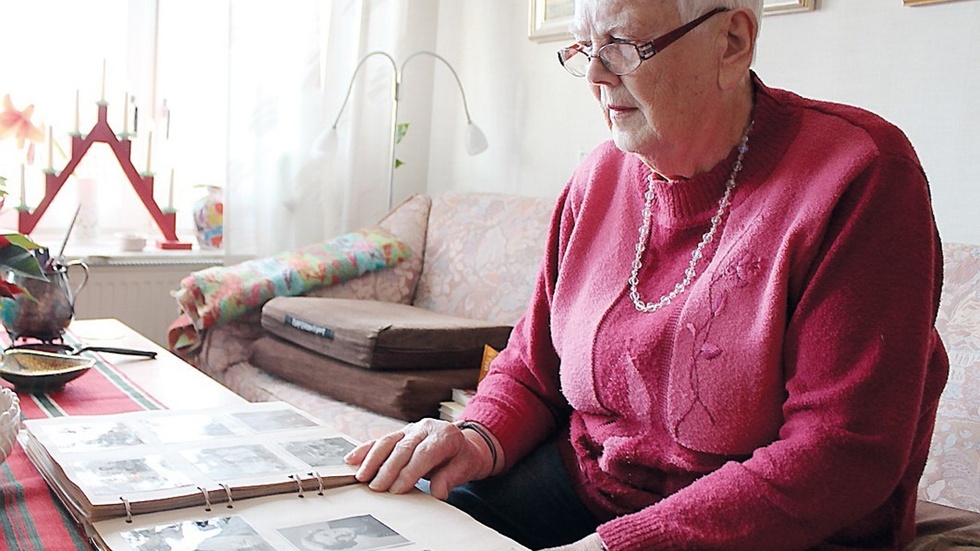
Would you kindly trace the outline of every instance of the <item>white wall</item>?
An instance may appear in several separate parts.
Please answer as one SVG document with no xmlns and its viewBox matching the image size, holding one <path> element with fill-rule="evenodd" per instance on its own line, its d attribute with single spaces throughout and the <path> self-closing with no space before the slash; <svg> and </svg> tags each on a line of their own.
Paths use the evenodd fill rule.
<svg viewBox="0 0 980 551">
<path fill-rule="evenodd" d="M 962 0 L 916 7 L 904 7 L 901 0 L 818 0 L 817 11 L 764 17 L 756 69 L 766 83 L 813 97 L 854 104 L 875 111 L 904 129 L 916 147 L 931 182 L 937 220 L 944 240 L 980 243 L 980 177 L 972 160 L 980 150 L 980 0 Z M 467 157 L 464 149 L 463 116 L 455 86 L 435 74 L 433 123 L 428 176 L 430 193 L 451 189 L 494 191 L 544 196 L 556 196 L 581 155 L 606 138 L 607 132 L 584 83 L 567 75 L 557 63 L 555 51 L 563 42 L 535 43 L 527 39 L 527 2 L 516 0 L 453 0 L 440 3 L 438 50 L 455 64 L 466 89 L 473 119 L 486 133 L 491 148 L 478 157 Z"/>
</svg>

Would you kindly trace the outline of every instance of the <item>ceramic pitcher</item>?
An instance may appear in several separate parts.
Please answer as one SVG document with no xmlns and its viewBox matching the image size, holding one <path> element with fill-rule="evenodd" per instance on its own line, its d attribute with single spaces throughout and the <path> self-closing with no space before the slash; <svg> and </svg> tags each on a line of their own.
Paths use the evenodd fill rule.
<svg viewBox="0 0 980 551">
<path fill-rule="evenodd" d="M 48 281 L 26 277 L 13 273 L 7 274 L 7 280 L 27 290 L 30 296 L 21 294 L 12 299 L 4 300 L 0 317 L 11 338 L 33 337 L 43 341 L 51 341 L 59 339 L 73 319 L 75 299 L 87 282 L 89 275 L 88 267 L 83 260 L 73 260 L 65 263 L 55 261 L 39 262 Z M 68 273 L 71 267 L 78 267 L 82 269 L 81 280 L 73 287 Z"/>
</svg>

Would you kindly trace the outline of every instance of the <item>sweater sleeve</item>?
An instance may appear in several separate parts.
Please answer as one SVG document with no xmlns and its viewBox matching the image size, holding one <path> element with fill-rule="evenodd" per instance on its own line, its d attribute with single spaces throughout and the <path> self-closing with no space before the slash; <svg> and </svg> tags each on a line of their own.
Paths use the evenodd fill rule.
<svg viewBox="0 0 980 551">
<path fill-rule="evenodd" d="M 573 226 L 569 187 L 566 187 L 559 198 L 552 216 L 546 249 L 528 307 L 512 332 L 506 348 L 495 358 L 487 375 L 479 385 L 477 394 L 470 400 L 461 419 L 477 421 L 487 427 L 497 438 L 501 445 L 506 466 L 511 466 L 531 451 L 568 419 L 569 407 L 560 390 L 559 375 L 560 360 L 552 342 L 550 324 L 552 299 L 563 247 Z"/>
<path fill-rule="evenodd" d="M 871 162 L 839 198 L 815 260 L 806 270 L 806 286 L 791 308 L 782 350 L 786 397 L 782 408 L 783 420 L 777 439 L 741 461 L 732 461 L 652 506 L 605 523 L 597 530 L 610 551 L 676 549 L 808 549 L 830 540 L 841 548 L 868 546 L 892 550 L 905 542 L 911 534 L 873 533 L 871 527 L 887 525 L 889 518 L 908 527 L 909 503 L 914 502 L 916 485 L 924 463 L 938 399 L 946 374 L 946 363 L 934 325 L 942 276 L 941 252 L 924 175 L 912 157 L 884 155 Z"/>
</svg>

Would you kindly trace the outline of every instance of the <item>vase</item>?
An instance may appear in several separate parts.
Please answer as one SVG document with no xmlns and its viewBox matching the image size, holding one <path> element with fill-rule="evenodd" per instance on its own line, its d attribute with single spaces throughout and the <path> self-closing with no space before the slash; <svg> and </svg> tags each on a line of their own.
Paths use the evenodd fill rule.
<svg viewBox="0 0 980 551">
<path fill-rule="evenodd" d="M 223 189 L 217 186 L 206 186 L 207 194 L 193 204 L 193 209 L 196 237 L 201 248 L 206 249 L 216 249 L 221 248 L 223 235 Z"/>
</svg>

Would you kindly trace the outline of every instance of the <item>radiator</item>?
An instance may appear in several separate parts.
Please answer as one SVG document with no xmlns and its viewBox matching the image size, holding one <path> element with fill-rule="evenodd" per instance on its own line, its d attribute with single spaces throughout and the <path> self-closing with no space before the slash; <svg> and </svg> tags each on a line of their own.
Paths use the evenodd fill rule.
<svg viewBox="0 0 980 551">
<path fill-rule="evenodd" d="M 125 260 L 98 257 L 85 259 L 89 269 L 89 280 L 75 298 L 75 319 L 116 318 L 162 346 L 166 346 L 166 329 L 179 314 L 177 304 L 171 293 L 178 288 L 180 280 L 191 272 L 220 264 L 219 259 L 193 260 Z M 70 267 L 69 274 L 72 287 L 77 287 L 82 281 L 82 268 Z"/>
</svg>

